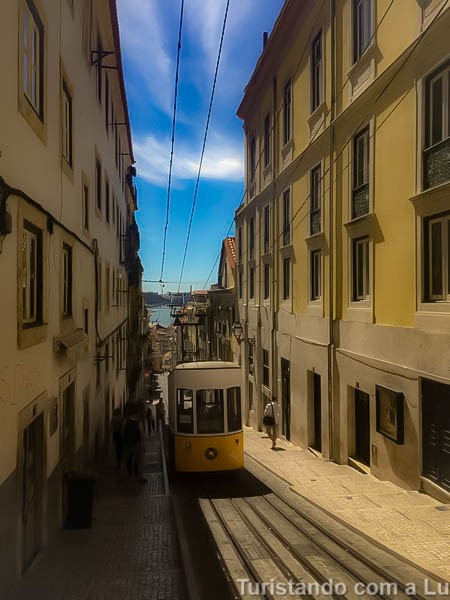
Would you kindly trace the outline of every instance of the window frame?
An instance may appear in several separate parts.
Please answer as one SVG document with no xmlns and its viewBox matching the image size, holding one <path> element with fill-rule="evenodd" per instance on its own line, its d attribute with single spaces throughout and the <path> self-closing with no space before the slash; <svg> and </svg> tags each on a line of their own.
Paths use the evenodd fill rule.
<svg viewBox="0 0 450 600">
<path fill-rule="evenodd" d="M 351 211 L 350 209 L 351 220 L 357 219 L 371 212 L 371 196 L 372 174 L 372 161 L 373 151 L 371 139 L 371 124 L 368 124 L 359 130 L 352 138 L 352 158 L 351 181 Z M 360 215 L 356 213 L 355 206 L 355 199 L 357 194 L 364 190 L 367 187 L 367 211 Z M 363 143 L 362 150 L 362 156 L 360 152 L 360 139 Z M 361 164 L 362 166 L 362 178 L 360 178 L 361 172 Z"/>
<path fill-rule="evenodd" d="M 21 275 L 22 283 L 21 306 L 21 322 L 22 328 L 28 328 L 42 324 L 43 286 L 42 276 L 43 258 L 42 253 L 43 249 L 42 238 L 43 234 L 42 230 L 29 221 L 24 219 L 22 233 L 22 270 Z M 34 247 L 34 252 L 30 247 L 30 239 L 33 243 Z M 25 234 L 28 238 L 25 246 Z"/>
<path fill-rule="evenodd" d="M 285 255 L 282 259 L 282 300 L 286 301 L 291 299 L 292 291 L 292 262 L 291 257 Z"/>
<path fill-rule="evenodd" d="M 263 254 L 269 254 L 270 250 L 270 204 L 266 204 L 263 209 Z"/>
<path fill-rule="evenodd" d="M 62 78 L 61 93 L 61 112 L 62 158 L 72 170 L 73 166 L 73 98 L 70 86 L 65 77 Z"/>
<path fill-rule="evenodd" d="M 281 215 L 281 219 L 282 227 L 281 236 L 282 246 L 285 247 L 291 245 L 292 242 L 291 237 L 291 212 L 292 208 L 291 195 L 291 188 L 288 188 L 283 191 L 282 196 Z"/>
<path fill-rule="evenodd" d="M 320 162 L 309 171 L 309 182 L 310 188 L 309 199 L 310 209 L 309 228 L 311 236 L 322 232 L 322 188 L 323 190 L 322 181 L 322 163 Z M 314 227 L 314 217 L 318 214 L 319 226 L 318 231 L 313 231 Z M 318 179 L 316 176 L 318 173 Z"/>
<path fill-rule="evenodd" d="M 262 351 L 262 385 L 269 389 L 270 389 L 270 351 L 263 348 Z"/>
<path fill-rule="evenodd" d="M 320 107 L 324 100 L 323 85 L 324 84 L 323 77 L 323 34 L 321 29 L 314 39 L 311 45 L 311 58 L 310 62 L 311 74 L 311 113 L 314 113 L 316 109 Z M 317 54 L 317 47 L 318 46 L 319 51 Z"/>
<path fill-rule="evenodd" d="M 253 134 L 250 139 L 249 150 L 249 182 L 254 184 L 256 177 L 256 139 Z"/>
<path fill-rule="evenodd" d="M 253 260 L 255 256 L 255 217 L 253 216 L 249 219 L 248 226 L 248 246 L 249 260 Z"/>
<path fill-rule="evenodd" d="M 62 243 L 62 292 L 61 296 L 62 302 L 61 301 L 62 307 L 61 314 L 64 319 L 72 318 L 73 314 L 73 250 L 72 246 L 66 243 Z"/>
<path fill-rule="evenodd" d="M 322 249 L 310 250 L 310 267 L 309 290 L 309 301 L 312 303 L 317 303 L 322 301 Z"/>
<path fill-rule="evenodd" d="M 366 235 L 351 238 L 351 302 L 357 304 L 364 302 L 369 302 L 372 296 L 371 289 L 370 252 L 370 237 Z M 363 290 L 358 290 L 359 281 L 358 281 L 361 268 L 362 266 L 362 278 Z M 359 247 L 363 247 L 362 262 L 360 262 Z"/>
<path fill-rule="evenodd" d="M 44 123 L 44 85 L 45 81 L 44 68 L 45 32 L 44 25 L 36 6 L 33 0 L 23 0 L 23 7 L 21 45 L 22 83 L 23 88 L 23 93 L 29 104 L 41 122 Z M 30 56 L 30 51 L 29 46 L 33 44 L 34 39 L 38 39 L 38 49 L 34 48 L 34 58 Z M 29 22 L 30 17 L 32 27 L 27 31 Z M 33 73 L 35 77 L 34 84 L 35 90 L 33 94 Z M 33 39 L 33 33 L 37 36 Z M 27 46 L 24 44 L 26 38 Z"/>
<path fill-rule="evenodd" d="M 269 300 L 270 298 L 270 263 L 268 262 L 264 262 L 263 265 L 263 300 Z"/>
<path fill-rule="evenodd" d="M 264 168 L 269 167 L 271 160 L 271 150 L 270 146 L 271 138 L 271 114 L 269 111 L 264 118 L 264 135 L 263 139 L 264 149 Z"/>
<path fill-rule="evenodd" d="M 283 90 L 283 127 L 282 131 L 283 135 L 283 146 L 287 145 L 292 139 L 292 81 L 290 77 L 284 85 Z"/>
<path fill-rule="evenodd" d="M 249 299 L 254 300 L 255 296 L 255 266 L 253 265 L 249 265 L 249 270 L 248 268 L 249 276 L 249 287 L 248 285 L 249 293 Z"/>
<path fill-rule="evenodd" d="M 423 270 L 424 274 L 423 297 L 423 302 L 434 304 L 443 304 L 450 303 L 450 211 L 436 215 L 431 215 L 423 219 L 423 233 L 424 237 L 423 254 Z M 441 293 L 434 293 L 433 270 L 433 258 L 432 227 L 438 223 L 441 225 L 440 254 L 440 277 Z"/>
<path fill-rule="evenodd" d="M 371 44 L 373 35 L 373 23 L 374 17 L 373 13 L 372 0 L 353 0 L 352 5 L 352 25 L 353 47 L 352 55 L 353 61 L 353 65 L 357 63 L 365 53 Z M 362 14 L 362 23 L 359 18 Z M 360 11 L 362 8 L 362 13 Z"/>
</svg>

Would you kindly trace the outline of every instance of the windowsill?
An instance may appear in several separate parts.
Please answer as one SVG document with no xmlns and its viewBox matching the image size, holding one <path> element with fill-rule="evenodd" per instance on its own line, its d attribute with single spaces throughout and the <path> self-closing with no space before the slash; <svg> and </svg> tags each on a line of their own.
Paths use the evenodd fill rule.
<svg viewBox="0 0 450 600">
<path fill-rule="evenodd" d="M 293 245 L 292 244 L 288 244 L 286 245 L 281 247 L 279 251 L 280 251 L 281 256 L 284 258 L 289 257 L 293 257 L 294 255 Z"/>
<path fill-rule="evenodd" d="M 370 300 L 363 300 L 359 301 L 352 301 L 347 308 L 345 321 L 351 321 L 367 323 L 373 323 L 373 309 L 371 305 Z"/>
<path fill-rule="evenodd" d="M 309 125 L 310 133 L 310 140 L 316 136 L 320 128 L 324 129 L 326 114 L 327 116 L 327 104 L 324 98 L 318 106 L 310 115 L 307 119 Z"/>
<path fill-rule="evenodd" d="M 309 236 L 305 238 L 305 241 L 308 247 L 308 248 L 313 250 L 316 249 L 323 248 L 324 245 L 326 240 L 324 231 L 321 231 L 317 233 Z"/>
<path fill-rule="evenodd" d="M 47 329 L 47 323 L 40 323 L 38 324 L 23 324 L 21 327 L 19 324 L 17 339 L 18 337 L 18 347 L 21 349 L 25 349 L 42 342 L 46 339 Z"/>
<path fill-rule="evenodd" d="M 73 164 L 69 163 L 67 159 L 63 156 L 62 155 L 61 164 L 62 170 L 67 177 L 73 185 Z"/>
<path fill-rule="evenodd" d="M 261 256 L 261 261 L 264 263 L 271 263 L 272 261 L 272 254 L 269 252 L 264 252 Z"/>
<path fill-rule="evenodd" d="M 264 167 L 262 173 L 264 181 L 265 180 L 271 175 L 272 171 L 272 164 L 270 161 L 267 166 Z"/>
<path fill-rule="evenodd" d="M 413 204 L 417 212 L 422 215 L 430 215 L 438 212 L 442 212 L 448 209 L 448 198 L 450 194 L 450 181 L 421 191 L 417 194 L 409 199 Z"/>
<path fill-rule="evenodd" d="M 374 37 L 363 53 L 347 72 L 347 76 L 351 84 L 351 98 L 353 99 L 363 91 L 375 78 L 375 54 L 377 49 L 377 45 Z"/>
<path fill-rule="evenodd" d="M 375 218 L 375 213 L 371 211 L 370 211 L 364 215 L 361 216 L 353 219 L 343 224 L 348 229 L 350 229 L 357 226 L 365 223 L 370 224 Z"/>
<path fill-rule="evenodd" d="M 283 164 L 287 162 L 292 160 L 294 147 L 293 138 L 291 138 L 288 142 L 287 141 L 281 149 L 282 161 L 283 159 Z"/>
</svg>

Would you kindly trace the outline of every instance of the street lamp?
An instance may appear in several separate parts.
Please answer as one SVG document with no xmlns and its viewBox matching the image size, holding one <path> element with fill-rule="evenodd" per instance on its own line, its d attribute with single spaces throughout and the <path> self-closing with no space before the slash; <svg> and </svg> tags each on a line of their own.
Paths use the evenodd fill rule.
<svg viewBox="0 0 450 600">
<path fill-rule="evenodd" d="M 240 344 L 242 340 L 244 331 L 242 325 L 240 321 L 235 321 L 233 325 L 232 326 L 232 330 L 238 344 Z"/>
</svg>

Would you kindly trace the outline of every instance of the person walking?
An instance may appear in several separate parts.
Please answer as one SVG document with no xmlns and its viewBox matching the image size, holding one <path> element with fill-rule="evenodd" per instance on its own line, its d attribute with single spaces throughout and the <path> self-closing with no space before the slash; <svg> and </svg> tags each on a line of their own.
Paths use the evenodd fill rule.
<svg viewBox="0 0 450 600">
<path fill-rule="evenodd" d="M 265 427 L 268 436 L 272 442 L 272 450 L 276 450 L 276 441 L 278 437 L 278 427 L 280 419 L 281 411 L 276 397 L 272 397 L 272 400 L 267 403 L 264 410 L 263 423 Z"/>
<path fill-rule="evenodd" d="M 143 476 L 143 460 L 144 438 L 144 431 L 141 417 L 138 407 L 128 406 L 125 415 L 122 427 L 122 436 L 124 447 L 124 455 L 129 476 L 134 475 L 142 482 L 147 481 Z"/>
<path fill-rule="evenodd" d="M 120 469 L 122 461 L 123 455 L 122 425 L 123 421 L 121 410 L 119 407 L 113 410 L 113 415 L 111 421 L 111 426 L 112 438 L 115 452 L 116 464 L 117 469 Z"/>
<path fill-rule="evenodd" d="M 146 420 L 147 424 L 148 434 L 150 437 L 155 431 L 155 422 L 153 404 L 150 400 L 147 404 L 146 413 Z"/>
<path fill-rule="evenodd" d="M 156 414 L 158 426 L 162 428 L 165 424 L 165 409 L 164 402 L 162 398 L 160 398 L 159 401 L 156 406 Z"/>
</svg>

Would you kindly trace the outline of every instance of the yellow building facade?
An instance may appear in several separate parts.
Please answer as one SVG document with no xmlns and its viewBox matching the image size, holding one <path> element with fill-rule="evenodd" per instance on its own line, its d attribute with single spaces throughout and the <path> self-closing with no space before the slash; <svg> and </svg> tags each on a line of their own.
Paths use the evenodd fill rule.
<svg viewBox="0 0 450 600">
<path fill-rule="evenodd" d="M 240 351 L 245 379 L 248 423 L 260 427 L 266 399 L 277 395 L 282 409 L 282 433 L 287 439 L 342 464 L 349 464 L 408 489 L 422 489 L 448 500 L 450 489 L 450 382 L 449 378 L 450 316 L 449 273 L 450 147 L 449 2 L 444 0 L 397 2 L 378 0 L 335 0 L 320 2 L 287 0 L 248 84 L 237 114 L 243 119 L 246 142 L 246 196 L 236 213 L 238 307 L 247 338 Z"/>
<path fill-rule="evenodd" d="M 127 284 L 129 268 L 140 271 L 136 257 L 131 255 L 126 243 L 130 227 L 135 229 L 136 192 L 133 183 L 133 153 L 122 69 L 116 1 L 69 0 L 13 0 L 0 4 L 0 34 L 3 49 L 0 59 L 2 90 L 0 101 L 0 272 L 3 287 L 0 297 L 1 340 L 0 345 L 0 536 L 3 542 L 0 552 L 0 597 L 62 526 L 68 525 L 66 473 L 92 465 L 108 442 L 111 412 L 127 400 Z"/>
</svg>

